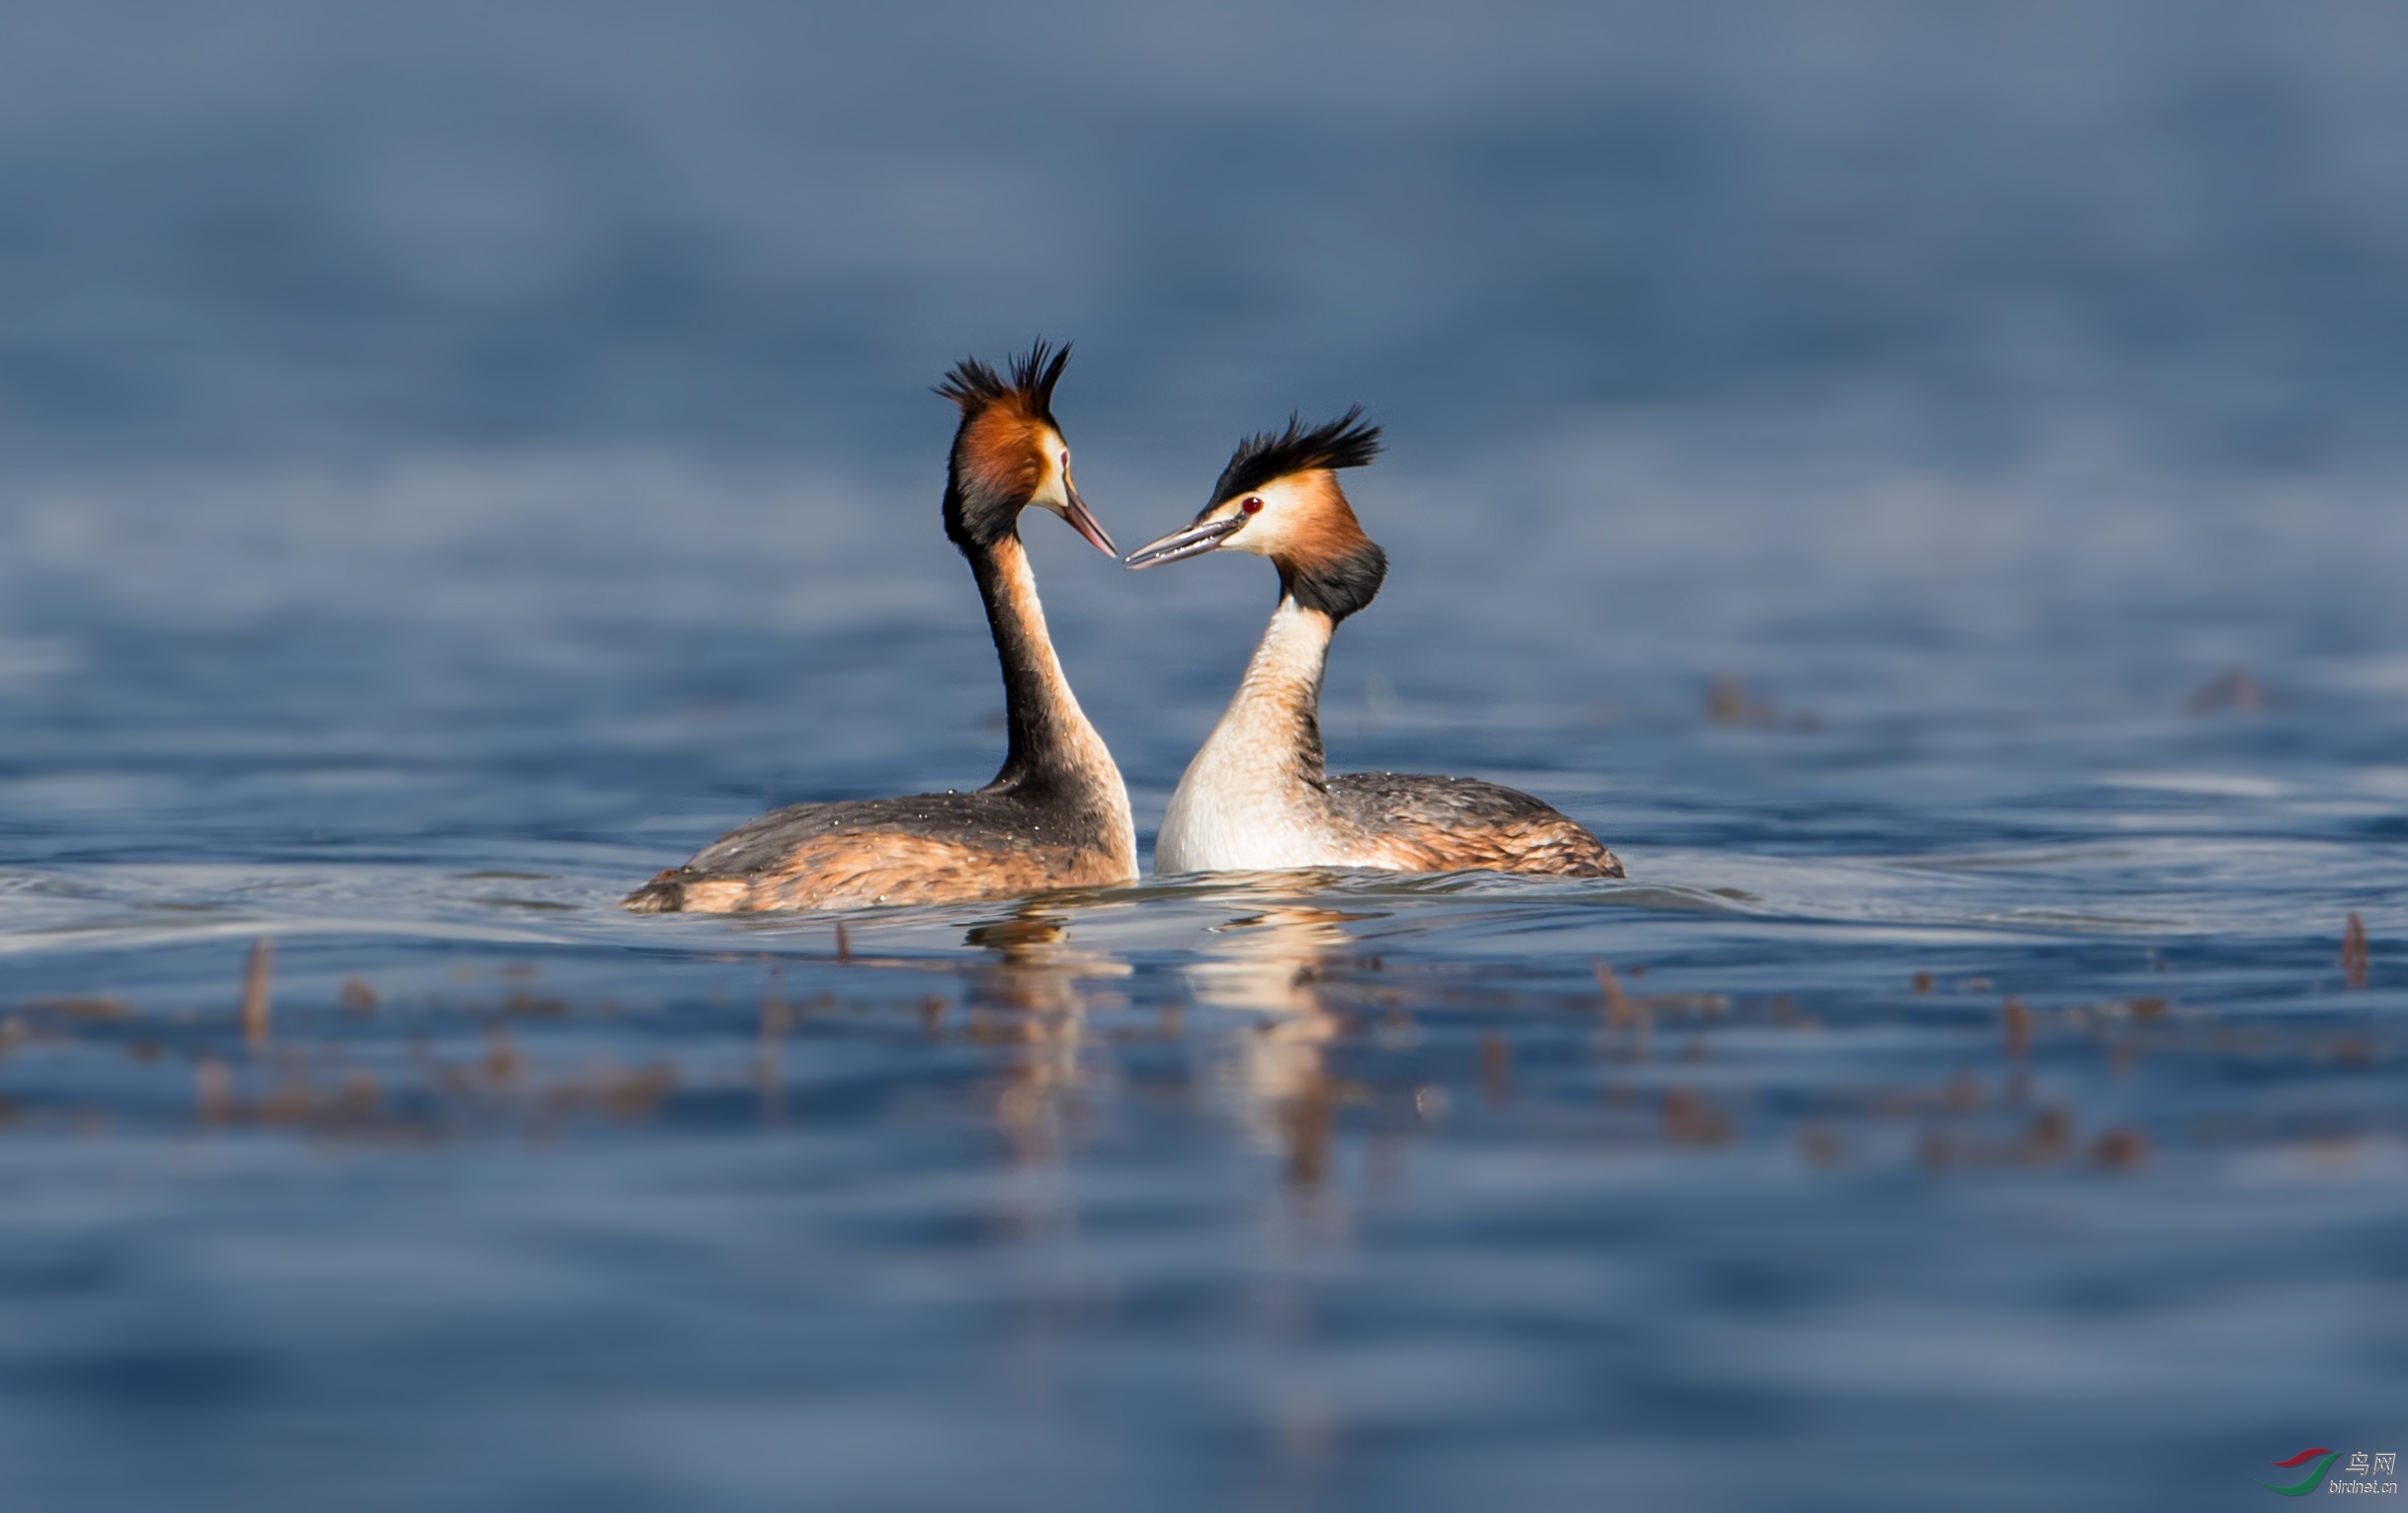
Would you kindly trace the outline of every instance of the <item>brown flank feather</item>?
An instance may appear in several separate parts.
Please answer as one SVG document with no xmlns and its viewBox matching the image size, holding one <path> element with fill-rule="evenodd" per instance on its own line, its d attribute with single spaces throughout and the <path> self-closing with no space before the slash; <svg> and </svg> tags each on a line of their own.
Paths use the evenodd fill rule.
<svg viewBox="0 0 2408 1513">
<path fill-rule="evenodd" d="M 1365 865 L 1418 873 L 1477 870 L 1583 878 L 1620 878 L 1625 874 L 1619 861 L 1584 827 L 1533 796 L 1477 780 L 1418 775 L 1352 774 L 1326 780 L 1333 827 Z"/>
<path fill-rule="evenodd" d="M 690 867 L 664 872 L 627 901 L 636 912 L 692 911 L 712 913 L 856 908 L 875 905 L 947 903 L 1022 895 L 1054 888 L 1112 884 L 1124 881 L 1119 866 L 1108 857 L 1066 846 L 1005 851 L 919 835 L 872 831 L 818 837 L 782 855 L 773 869 L 745 876 L 710 876 Z"/>
</svg>

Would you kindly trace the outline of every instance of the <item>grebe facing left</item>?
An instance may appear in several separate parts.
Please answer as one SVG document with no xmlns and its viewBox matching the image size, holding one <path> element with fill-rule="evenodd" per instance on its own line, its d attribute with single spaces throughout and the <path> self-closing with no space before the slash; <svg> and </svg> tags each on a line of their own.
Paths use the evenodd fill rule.
<svg viewBox="0 0 2408 1513">
<path fill-rule="evenodd" d="M 1385 575 L 1386 556 L 1364 533 L 1338 481 L 1336 470 L 1367 465 L 1378 452 L 1378 428 L 1362 424 L 1360 408 L 1310 432 L 1293 419 L 1285 432 L 1260 434 L 1239 446 L 1196 521 L 1129 555 L 1126 565 L 1141 569 L 1228 548 L 1269 557 L 1279 569 L 1283 597 L 1234 698 L 1177 787 L 1157 839 L 1156 873 L 1346 866 L 1419 873 L 1475 870 L 1580 877 L 1622 877 L 1621 864 L 1589 831 L 1532 796 L 1480 781 L 1394 773 L 1326 777 L 1317 714 L 1328 648 L 1338 624 L 1372 601 Z"/>
<path fill-rule="evenodd" d="M 1032 505 L 1057 513 L 1102 552 L 1118 553 L 1072 482 L 1069 452 L 1050 411 L 1050 398 L 1069 355 L 1039 342 L 1002 378 L 981 362 L 964 359 L 936 391 L 960 407 L 943 506 L 946 533 L 968 560 L 987 611 L 1005 681 L 1009 752 L 994 782 L 974 793 L 792 805 L 744 825 L 629 894 L 624 906 L 640 912 L 833 909 L 883 903 L 939 903 L 1132 882 L 1137 878 L 1134 832 L 1123 781 L 1104 742 L 1083 714 L 1054 653 L 1019 530 L 1020 514 Z"/>
</svg>

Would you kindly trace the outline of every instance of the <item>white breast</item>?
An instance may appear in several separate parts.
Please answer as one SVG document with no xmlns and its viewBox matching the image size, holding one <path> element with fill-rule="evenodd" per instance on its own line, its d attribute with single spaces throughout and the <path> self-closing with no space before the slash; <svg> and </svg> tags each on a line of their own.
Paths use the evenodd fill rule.
<svg viewBox="0 0 2408 1513">
<path fill-rule="evenodd" d="M 1155 866 L 1157 873 L 1266 870 L 1326 864 L 1333 860 L 1323 818 L 1295 800 L 1293 793 L 1238 743 L 1221 744 L 1218 732 L 1189 767 L 1170 802 L 1156 845 Z"/>
<path fill-rule="evenodd" d="M 1299 722 L 1317 710 L 1322 670 L 1332 628 L 1327 617 L 1283 600 L 1229 707 L 1183 776 L 1167 810 L 1156 844 L 1157 873 L 1264 870 L 1345 864 L 1335 851 L 1329 828 L 1325 796 L 1315 784 L 1321 775 L 1318 753 L 1298 750 Z"/>
</svg>

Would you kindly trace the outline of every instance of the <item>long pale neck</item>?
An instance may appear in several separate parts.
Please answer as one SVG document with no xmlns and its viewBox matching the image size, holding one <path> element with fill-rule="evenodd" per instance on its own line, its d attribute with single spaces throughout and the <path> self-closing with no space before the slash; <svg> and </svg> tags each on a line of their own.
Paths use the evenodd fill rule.
<svg viewBox="0 0 2408 1513">
<path fill-rule="evenodd" d="M 1053 649 L 1025 546 L 1015 534 L 969 553 L 1000 660 L 1005 688 L 1009 744 L 1007 758 L 989 790 L 1067 784 L 1083 786 L 1106 782 L 1125 805 L 1124 793 L 1108 749 L 1081 710 Z"/>
<path fill-rule="evenodd" d="M 1284 596 L 1226 711 L 1180 780 L 1155 844 L 1158 872 L 1255 870 L 1319 865 L 1332 858 L 1323 751 L 1318 724 L 1318 701 L 1334 623 L 1328 615 Z"/>
<path fill-rule="evenodd" d="M 1239 689 L 1205 746 L 1205 752 L 1238 762 L 1255 774 L 1319 788 L 1324 784 L 1324 754 L 1317 717 L 1326 660 L 1335 626 L 1328 614 L 1299 607 L 1293 598 L 1283 598 L 1249 664 Z"/>
</svg>

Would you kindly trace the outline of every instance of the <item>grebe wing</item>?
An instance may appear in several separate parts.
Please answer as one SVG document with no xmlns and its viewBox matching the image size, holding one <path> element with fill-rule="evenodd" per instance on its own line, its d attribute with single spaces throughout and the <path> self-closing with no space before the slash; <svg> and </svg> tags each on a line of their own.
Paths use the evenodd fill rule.
<svg viewBox="0 0 2408 1513">
<path fill-rule="evenodd" d="M 1574 877 L 1622 878 L 1622 865 L 1591 832 L 1535 797 L 1478 780 L 1434 776 L 1366 773 L 1331 778 L 1326 787 L 1334 823 L 1370 865 L 1417 873 L 1479 870 Z"/>
</svg>

